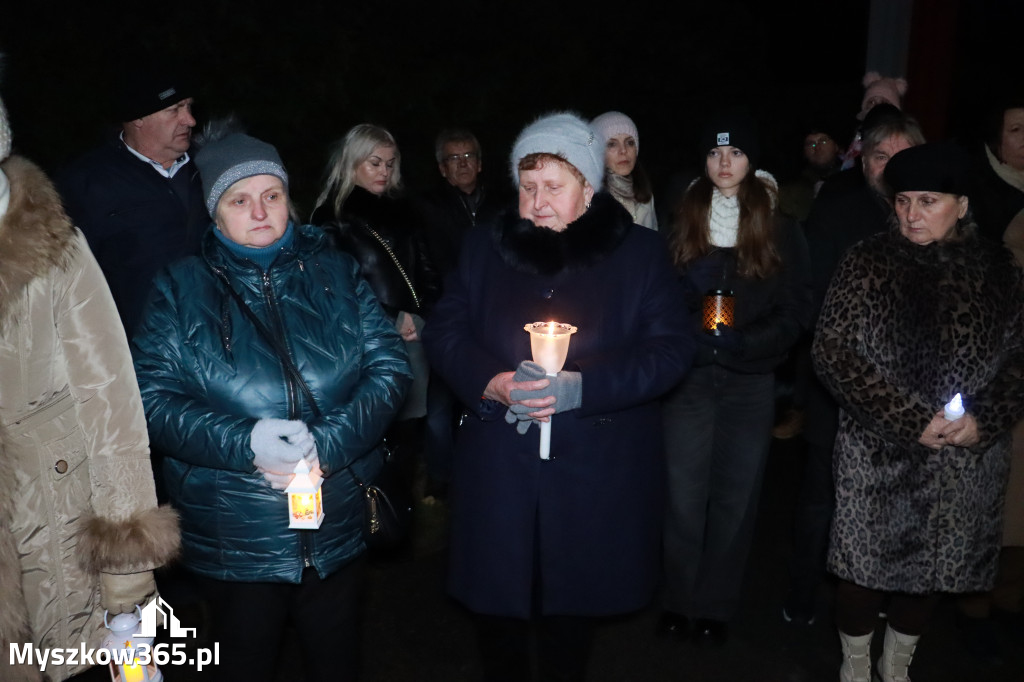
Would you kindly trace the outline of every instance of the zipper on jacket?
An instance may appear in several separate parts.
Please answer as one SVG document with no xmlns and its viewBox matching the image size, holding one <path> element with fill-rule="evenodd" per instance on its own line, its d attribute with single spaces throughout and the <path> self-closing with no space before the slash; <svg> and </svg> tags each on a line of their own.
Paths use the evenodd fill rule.
<svg viewBox="0 0 1024 682">
<path fill-rule="evenodd" d="M 310 530 L 300 530 L 301 551 L 304 568 L 309 568 L 313 566 L 311 544 L 312 538 Z"/>
<path fill-rule="evenodd" d="M 279 309 L 273 289 L 269 272 L 260 269 L 262 288 L 267 304 L 271 324 L 271 328 L 285 349 L 289 349 L 284 332 L 284 328 Z M 298 389 L 292 377 L 282 368 L 287 391 L 288 413 L 290 419 L 301 419 L 301 408 L 299 404 Z"/>
<path fill-rule="evenodd" d="M 262 289 L 266 300 L 271 324 L 271 328 L 284 348 L 289 350 L 284 330 L 284 326 L 279 307 L 275 296 L 269 271 L 265 271 L 260 268 Z M 297 385 L 288 371 L 283 371 L 287 389 L 288 413 L 290 419 L 301 419 L 302 417 Z M 304 568 L 309 568 L 313 566 L 311 545 L 312 541 L 311 531 L 305 530 L 299 530 L 301 553 Z"/>
</svg>

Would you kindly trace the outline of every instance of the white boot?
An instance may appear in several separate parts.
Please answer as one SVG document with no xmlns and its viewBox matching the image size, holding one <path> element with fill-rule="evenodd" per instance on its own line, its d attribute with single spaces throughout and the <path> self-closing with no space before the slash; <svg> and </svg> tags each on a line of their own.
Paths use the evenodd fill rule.
<svg viewBox="0 0 1024 682">
<path fill-rule="evenodd" d="M 873 633 L 860 636 L 848 635 L 840 630 L 839 634 L 841 642 L 843 655 L 843 661 L 840 671 L 840 682 L 871 682 L 871 644 Z"/>
<path fill-rule="evenodd" d="M 877 664 L 877 671 L 882 682 L 910 682 L 909 669 L 920 636 L 901 634 L 887 624 L 882 655 Z"/>
</svg>

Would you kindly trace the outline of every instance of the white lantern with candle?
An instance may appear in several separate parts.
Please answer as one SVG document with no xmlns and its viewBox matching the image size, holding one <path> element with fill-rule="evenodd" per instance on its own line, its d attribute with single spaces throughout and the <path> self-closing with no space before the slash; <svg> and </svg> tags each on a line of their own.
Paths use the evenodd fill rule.
<svg viewBox="0 0 1024 682">
<path fill-rule="evenodd" d="M 319 470 L 311 472 L 308 464 L 304 459 L 300 459 L 294 470 L 295 475 L 285 491 L 288 500 L 289 522 L 289 528 L 318 530 L 323 520 L 324 514 L 322 500 L 322 486 L 323 480 Z"/>
<path fill-rule="evenodd" d="M 554 377 L 563 368 L 568 352 L 570 337 L 578 329 L 570 324 L 550 321 L 548 322 L 536 322 L 525 325 L 524 329 L 530 333 L 533 361 L 539 364 L 544 368 L 547 375 Z M 551 422 L 549 417 L 549 421 L 540 423 L 540 457 L 545 460 L 550 458 L 550 444 Z"/>
<path fill-rule="evenodd" d="M 125 613 L 117 615 L 108 620 L 107 613 L 104 614 L 104 623 L 109 632 L 100 644 L 100 648 L 109 651 L 111 656 L 109 666 L 112 682 L 162 682 L 163 676 L 152 659 L 154 637 L 139 637 L 134 635 L 139 629 L 140 619 L 138 606 L 135 613 Z M 141 665 L 138 660 L 137 650 L 142 645 L 148 645 L 152 660 L 149 665 Z"/>
</svg>

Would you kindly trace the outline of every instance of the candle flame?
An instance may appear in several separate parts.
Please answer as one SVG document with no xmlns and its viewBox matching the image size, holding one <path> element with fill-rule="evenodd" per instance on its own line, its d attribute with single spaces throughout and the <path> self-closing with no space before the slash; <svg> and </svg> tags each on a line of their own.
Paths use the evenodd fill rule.
<svg viewBox="0 0 1024 682">
<path fill-rule="evenodd" d="M 962 410 L 963 408 L 962 398 L 960 393 L 956 393 L 953 397 L 948 404 L 951 411 L 958 412 Z"/>
<path fill-rule="evenodd" d="M 553 336 L 555 333 L 555 327 L 556 323 L 553 321 L 549 321 L 548 323 L 548 327 L 547 332 L 548 334 Z"/>
</svg>

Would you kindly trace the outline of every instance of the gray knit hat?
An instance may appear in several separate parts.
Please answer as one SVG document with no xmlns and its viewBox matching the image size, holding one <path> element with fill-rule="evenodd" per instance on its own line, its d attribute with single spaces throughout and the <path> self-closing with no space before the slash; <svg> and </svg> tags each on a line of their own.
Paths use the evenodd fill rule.
<svg viewBox="0 0 1024 682">
<path fill-rule="evenodd" d="M 242 133 L 233 133 L 205 145 L 198 153 L 195 160 L 201 176 L 206 205 L 212 218 L 215 214 L 218 201 L 228 188 L 240 180 L 258 175 L 272 175 L 281 179 L 286 190 L 288 186 L 288 177 L 277 150 L 271 145 Z"/>
<path fill-rule="evenodd" d="M 523 129 L 513 145 L 510 161 L 513 180 L 518 186 L 519 180 L 518 165 L 521 159 L 532 153 L 547 153 L 561 156 L 581 172 L 595 191 L 600 189 L 604 174 L 604 149 L 598 136 L 585 121 L 576 114 L 566 112 L 545 115 Z"/>
</svg>

